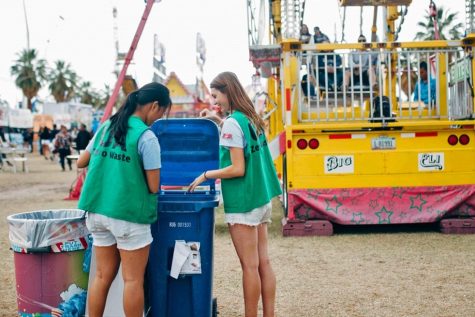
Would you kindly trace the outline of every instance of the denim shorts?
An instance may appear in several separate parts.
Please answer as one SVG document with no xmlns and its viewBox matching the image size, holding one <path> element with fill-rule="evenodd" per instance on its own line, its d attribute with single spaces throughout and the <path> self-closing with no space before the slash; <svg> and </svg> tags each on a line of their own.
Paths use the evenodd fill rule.
<svg viewBox="0 0 475 317">
<path fill-rule="evenodd" d="M 86 225 L 93 238 L 93 245 L 101 247 L 111 246 L 117 244 L 117 249 L 130 250 L 136 250 L 144 247 L 150 244 L 153 240 L 151 233 L 150 224 L 140 224 L 112 218 L 100 214 L 88 212 L 86 215 Z"/>
<path fill-rule="evenodd" d="M 269 203 L 251 210 L 251 211 L 243 213 L 225 213 L 225 222 L 231 225 L 238 224 L 253 226 L 257 226 L 264 223 L 271 223 L 272 202 Z"/>
</svg>

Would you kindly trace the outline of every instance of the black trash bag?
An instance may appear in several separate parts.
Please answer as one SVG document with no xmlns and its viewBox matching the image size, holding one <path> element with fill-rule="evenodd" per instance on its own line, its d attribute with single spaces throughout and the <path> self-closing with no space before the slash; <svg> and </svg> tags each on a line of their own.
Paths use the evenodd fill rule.
<svg viewBox="0 0 475 317">
<path fill-rule="evenodd" d="M 378 122 L 383 121 L 388 122 L 392 122 L 396 121 L 393 117 L 393 115 L 391 111 L 391 107 L 389 98 L 386 96 L 376 96 L 373 98 L 372 105 L 373 111 L 372 118 L 369 122 Z M 382 107 L 380 104 L 382 101 Z M 381 112 L 382 109 L 382 114 Z"/>
</svg>

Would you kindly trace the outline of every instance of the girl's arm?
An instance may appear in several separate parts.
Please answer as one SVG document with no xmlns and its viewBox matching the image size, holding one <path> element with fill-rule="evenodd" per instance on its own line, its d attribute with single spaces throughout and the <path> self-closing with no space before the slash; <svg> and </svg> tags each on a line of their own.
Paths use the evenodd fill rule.
<svg viewBox="0 0 475 317">
<path fill-rule="evenodd" d="M 231 147 L 230 150 L 231 161 L 231 165 L 221 169 L 214 170 L 210 170 L 206 171 L 197 177 L 190 185 L 188 191 L 192 192 L 198 185 L 202 183 L 208 179 L 215 179 L 219 178 L 224 179 L 240 177 L 244 176 L 245 172 L 245 165 L 244 152 L 243 148 Z"/>
<path fill-rule="evenodd" d="M 150 193 L 157 193 L 159 189 L 160 173 L 160 169 L 154 169 L 152 170 L 145 170 L 146 177 L 149 190 Z"/>
<path fill-rule="evenodd" d="M 84 168 L 88 166 L 90 160 L 90 156 L 91 156 L 89 151 L 87 149 L 80 154 L 78 161 L 77 159 L 77 167 L 80 168 Z"/>
</svg>

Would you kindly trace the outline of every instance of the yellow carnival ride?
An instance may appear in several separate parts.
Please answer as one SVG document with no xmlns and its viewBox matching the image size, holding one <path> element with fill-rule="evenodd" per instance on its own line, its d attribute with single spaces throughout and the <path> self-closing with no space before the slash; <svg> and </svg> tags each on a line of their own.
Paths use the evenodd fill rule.
<svg viewBox="0 0 475 317">
<path fill-rule="evenodd" d="M 257 70 L 267 78 L 267 99 L 266 117 L 269 123 L 270 148 L 283 184 L 283 202 L 284 208 L 283 235 L 332 235 L 332 223 L 344 225 L 421 223 L 440 222 L 442 231 L 449 233 L 475 233 L 475 131 L 473 78 L 475 66 L 472 53 L 475 42 L 473 19 L 474 0 L 467 0 L 467 35 L 459 40 L 437 40 L 414 42 L 398 42 L 396 23 L 400 23 L 411 0 L 340 0 L 340 6 L 373 6 L 375 14 L 379 8 L 384 14 L 385 40 L 380 42 L 375 41 L 375 23 L 373 27 L 373 41 L 353 43 L 305 43 L 298 37 L 305 10 L 305 0 L 280 0 L 258 1 L 248 0 L 248 21 L 250 58 Z M 262 45 L 262 28 L 264 24 L 269 34 L 269 43 Z M 264 11 L 270 13 L 263 24 Z"/>
</svg>

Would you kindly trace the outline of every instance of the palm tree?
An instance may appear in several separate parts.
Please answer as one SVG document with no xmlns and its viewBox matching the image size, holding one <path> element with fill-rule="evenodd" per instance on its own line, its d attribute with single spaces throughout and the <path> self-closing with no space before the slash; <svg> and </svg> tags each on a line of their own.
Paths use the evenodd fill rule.
<svg viewBox="0 0 475 317">
<path fill-rule="evenodd" d="M 437 22 L 439 34 L 441 40 L 456 40 L 462 38 L 463 34 L 463 23 L 457 21 L 458 12 L 450 12 L 449 8 L 446 12 L 442 5 L 441 7 L 437 9 Z M 426 14 L 422 22 L 421 20 L 417 25 L 424 30 L 417 32 L 414 39 L 426 41 L 427 40 L 435 40 L 435 35 L 434 22 L 428 11 L 426 9 Z"/>
<path fill-rule="evenodd" d="M 15 83 L 17 87 L 21 89 L 27 100 L 28 109 L 32 110 L 32 100 L 38 93 L 42 86 L 42 84 L 46 79 L 46 60 L 37 58 L 37 51 L 34 49 L 25 49 L 18 53 L 17 54 L 18 58 L 13 66 L 11 66 L 11 75 L 16 76 Z"/>
<path fill-rule="evenodd" d="M 48 74 L 49 86 L 50 91 L 53 96 L 58 103 L 70 100 L 73 96 L 77 85 L 78 77 L 76 73 L 72 70 L 70 64 L 60 60 L 55 62 L 55 68 L 51 69 L 50 73 Z"/>
<path fill-rule="evenodd" d="M 112 90 L 110 86 L 111 85 L 104 84 L 104 88 L 100 91 L 100 104 L 97 105 L 98 110 L 99 109 L 104 109 L 111 95 Z"/>
<path fill-rule="evenodd" d="M 92 104 L 93 98 L 93 89 L 91 83 L 92 82 L 86 81 L 79 83 L 78 97 L 79 95 L 80 101 L 81 103 L 90 104 Z"/>
</svg>

